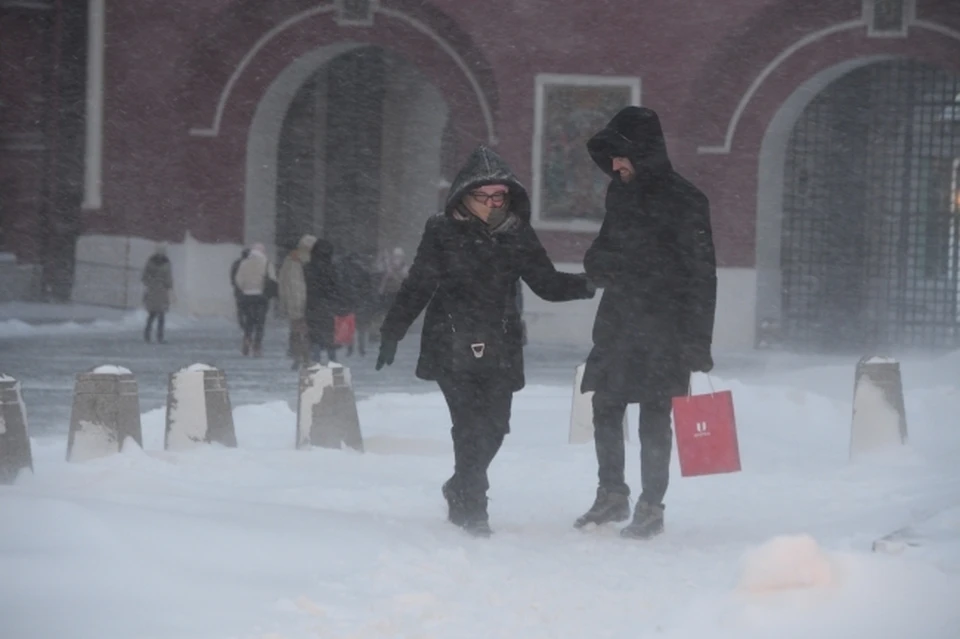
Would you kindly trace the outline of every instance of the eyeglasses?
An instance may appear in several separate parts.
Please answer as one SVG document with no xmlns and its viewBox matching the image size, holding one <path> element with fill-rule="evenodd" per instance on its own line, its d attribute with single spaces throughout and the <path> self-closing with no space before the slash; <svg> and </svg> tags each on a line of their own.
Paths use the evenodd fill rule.
<svg viewBox="0 0 960 639">
<path fill-rule="evenodd" d="M 503 191 L 492 194 L 489 194 L 482 191 L 474 191 L 469 193 L 472 198 L 485 205 L 502 206 L 508 197 L 509 193 L 508 191 Z"/>
</svg>

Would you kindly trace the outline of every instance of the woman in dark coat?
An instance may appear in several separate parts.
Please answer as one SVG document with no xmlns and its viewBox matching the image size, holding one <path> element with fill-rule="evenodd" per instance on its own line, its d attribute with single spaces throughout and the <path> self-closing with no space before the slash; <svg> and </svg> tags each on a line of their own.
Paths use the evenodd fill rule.
<svg viewBox="0 0 960 639">
<path fill-rule="evenodd" d="M 148 260 L 144 268 L 141 280 L 144 286 L 144 305 L 148 315 L 144 331 L 144 341 L 151 342 L 152 330 L 155 321 L 157 327 L 156 334 L 158 343 L 164 343 L 165 315 L 170 309 L 173 285 L 171 262 L 166 254 L 166 245 L 161 243 L 156 246 L 155 252 Z"/>
<path fill-rule="evenodd" d="M 525 386 L 521 330 L 516 295 L 521 277 L 541 299 L 558 302 L 592 297 L 595 290 L 583 275 L 560 273 L 555 269 L 530 224 L 530 197 L 505 162 L 491 150 L 482 146 L 473 153 L 452 184 L 444 211 L 428 220 L 413 264 L 381 328 L 381 347 L 376 369 L 393 362 L 397 345 L 421 311 L 426 308 L 417 373 L 419 378 L 438 382 L 451 414 L 455 462 L 453 475 L 443 486 L 450 521 L 476 535 L 490 535 L 487 509 L 488 469 L 509 430 L 512 394 Z"/>
<path fill-rule="evenodd" d="M 304 267 L 304 272 L 307 294 L 305 317 L 307 324 L 313 359 L 319 362 L 325 350 L 330 361 L 335 363 L 337 347 L 334 339 L 335 317 L 342 313 L 342 306 L 333 258 L 333 246 L 327 241 L 319 238 L 313 246 L 309 262 Z"/>
</svg>

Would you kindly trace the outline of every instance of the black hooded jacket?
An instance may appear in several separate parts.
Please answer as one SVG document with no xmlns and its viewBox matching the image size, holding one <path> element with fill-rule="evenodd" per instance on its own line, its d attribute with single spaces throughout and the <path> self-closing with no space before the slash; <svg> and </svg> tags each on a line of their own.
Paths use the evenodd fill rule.
<svg viewBox="0 0 960 639">
<path fill-rule="evenodd" d="M 514 391 L 524 387 L 521 322 L 516 304 L 518 281 L 521 277 L 539 297 L 556 302 L 593 297 L 593 288 L 582 274 L 561 273 L 556 270 L 530 224 L 530 202 L 527 192 L 505 162 L 489 148 L 480 145 L 471 155 L 451 186 L 444 211 L 428 220 L 411 269 L 381 327 L 382 339 L 392 341 L 401 340 L 417 316 L 426 308 L 417 374 L 421 379 L 436 380 L 450 372 L 452 331 L 484 330 L 493 332 L 497 350 L 504 354 L 500 371 Z M 461 202 L 469 192 L 487 184 L 503 184 L 509 187 L 509 216 L 494 229 L 465 210 Z"/>
<path fill-rule="evenodd" d="M 335 317 L 344 313 L 345 309 L 333 262 L 333 246 L 322 238 L 317 240 L 312 249 L 310 260 L 304 267 L 304 272 L 307 295 L 305 315 L 311 343 L 320 345 L 325 348 L 335 347 L 334 340 Z"/>
<path fill-rule="evenodd" d="M 606 197 L 606 213 L 600 232 L 584 257 L 585 270 L 592 281 L 604 289 L 593 330 L 594 347 L 588 359 L 582 386 L 582 391 L 605 391 L 629 402 L 669 400 L 671 396 L 686 394 L 690 371 L 701 369 L 710 358 L 716 301 L 716 268 L 708 201 L 705 195 L 674 171 L 667 154 L 664 136 L 657 114 L 648 108 L 626 107 L 587 143 L 588 151 L 598 166 L 612 177 Z M 625 184 L 612 168 L 613 157 L 628 157 L 636 171 L 636 180 Z"/>
</svg>

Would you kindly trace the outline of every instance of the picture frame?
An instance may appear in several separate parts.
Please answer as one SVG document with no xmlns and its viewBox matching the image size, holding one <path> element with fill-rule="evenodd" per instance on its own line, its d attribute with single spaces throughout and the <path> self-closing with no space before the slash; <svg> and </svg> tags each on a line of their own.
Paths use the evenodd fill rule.
<svg viewBox="0 0 960 639">
<path fill-rule="evenodd" d="M 597 167 L 587 152 L 586 142 L 607 124 L 618 111 L 627 106 L 641 104 L 641 81 L 639 77 L 579 75 L 540 74 L 536 76 L 532 195 L 533 222 L 537 227 L 589 231 L 599 229 L 604 213 L 604 198 L 610 178 Z"/>
</svg>

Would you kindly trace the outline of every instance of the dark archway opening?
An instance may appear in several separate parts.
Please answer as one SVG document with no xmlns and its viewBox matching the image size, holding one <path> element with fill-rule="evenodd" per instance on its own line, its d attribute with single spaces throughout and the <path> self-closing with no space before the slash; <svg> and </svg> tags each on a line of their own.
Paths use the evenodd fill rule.
<svg viewBox="0 0 960 639">
<path fill-rule="evenodd" d="M 793 346 L 835 350 L 882 346 L 950 348 L 960 346 L 960 87 L 960 78 L 933 66 L 907 60 L 871 63 L 846 75 L 828 86 L 806 107 L 792 131 L 786 153 L 781 244 L 782 300 L 782 337 Z"/>
</svg>

